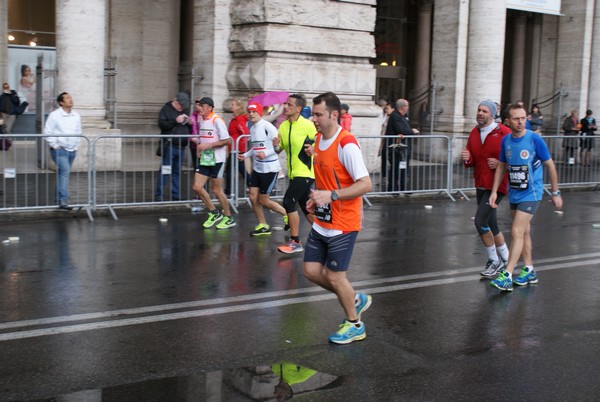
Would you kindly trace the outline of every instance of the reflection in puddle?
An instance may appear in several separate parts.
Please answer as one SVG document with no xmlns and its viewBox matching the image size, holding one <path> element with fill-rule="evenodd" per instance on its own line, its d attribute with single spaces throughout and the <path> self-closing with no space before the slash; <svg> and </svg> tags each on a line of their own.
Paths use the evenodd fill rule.
<svg viewBox="0 0 600 402">
<path fill-rule="evenodd" d="M 298 394 L 326 388 L 331 388 L 339 385 L 338 377 L 330 374 L 320 373 L 312 369 L 287 362 L 281 362 L 268 366 L 246 367 L 227 371 L 225 380 L 229 382 L 233 388 L 254 401 L 272 400 L 281 401 L 287 400 Z"/>
<path fill-rule="evenodd" d="M 257 401 L 283 401 L 291 399 L 296 395 L 341 386 L 342 377 L 319 372 L 290 362 L 280 362 L 269 366 L 245 367 L 178 377 L 160 379 L 99 389 L 81 391 L 48 399 L 35 399 L 28 402 L 182 402 L 210 401 L 214 402 Z"/>
</svg>

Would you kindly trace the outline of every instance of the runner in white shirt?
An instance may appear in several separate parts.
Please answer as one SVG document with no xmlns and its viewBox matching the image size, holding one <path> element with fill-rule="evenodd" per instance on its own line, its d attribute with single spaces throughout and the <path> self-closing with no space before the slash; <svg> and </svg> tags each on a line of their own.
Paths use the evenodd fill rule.
<svg viewBox="0 0 600 402">
<path fill-rule="evenodd" d="M 214 101 L 208 97 L 204 97 L 195 103 L 199 104 L 198 136 L 191 139 L 197 143 L 198 164 L 196 168 L 193 189 L 206 206 L 209 211 L 207 220 L 203 224 L 204 228 L 210 228 L 215 225 L 217 229 L 227 229 L 236 225 L 236 221 L 232 216 L 228 201 L 223 189 L 223 180 L 227 148 L 231 141 L 227 128 L 222 118 L 214 113 Z M 206 191 L 205 186 L 209 179 L 213 191 L 223 210 L 223 214 L 217 209 L 211 199 L 210 194 Z"/>
<path fill-rule="evenodd" d="M 253 158 L 253 169 L 249 182 L 249 195 L 253 209 L 259 223 L 251 233 L 252 236 L 268 235 L 272 234 L 270 226 L 267 222 L 264 212 L 265 207 L 281 215 L 286 219 L 286 211 L 281 205 L 270 199 L 270 195 L 276 183 L 278 173 L 281 168 L 278 156 L 273 145 L 273 140 L 278 137 L 278 131 L 273 125 L 262 118 L 263 112 L 263 106 L 257 103 L 250 103 L 248 106 L 248 120 L 253 123 L 250 129 L 250 149 L 245 153 L 237 156 L 241 160 L 251 157 Z"/>
</svg>

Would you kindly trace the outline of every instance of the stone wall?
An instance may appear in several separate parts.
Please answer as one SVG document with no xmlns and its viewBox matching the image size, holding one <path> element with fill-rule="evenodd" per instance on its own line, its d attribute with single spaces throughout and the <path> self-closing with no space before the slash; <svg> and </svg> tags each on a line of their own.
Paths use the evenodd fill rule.
<svg viewBox="0 0 600 402">
<path fill-rule="evenodd" d="M 7 19 L 6 17 L 0 17 L 0 31 L 3 35 L 0 35 L 0 83 L 6 82 L 8 79 L 7 63 L 8 55 L 8 47 L 7 49 L 8 42 L 6 33 L 8 32 Z M 8 0 L 0 0 L 0 16 L 7 16 L 8 12 L 8 5 L 7 7 Z"/>
</svg>

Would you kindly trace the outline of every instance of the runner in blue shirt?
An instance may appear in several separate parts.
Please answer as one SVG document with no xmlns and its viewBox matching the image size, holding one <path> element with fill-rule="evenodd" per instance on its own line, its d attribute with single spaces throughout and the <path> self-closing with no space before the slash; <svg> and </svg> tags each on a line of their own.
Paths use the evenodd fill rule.
<svg viewBox="0 0 600 402">
<path fill-rule="evenodd" d="M 518 105 L 511 105 L 508 110 L 508 124 L 512 131 L 511 135 L 507 135 L 503 138 L 499 160 L 489 201 L 490 206 L 497 208 L 497 192 L 505 172 L 508 171 L 509 187 L 509 199 L 512 217 L 511 245 L 506 269 L 501 272 L 498 277 L 490 282 L 492 286 L 504 291 L 513 291 L 513 283 L 517 285 L 524 285 L 537 283 L 538 279 L 533 266 L 532 251 L 532 244 L 530 232 L 530 223 L 541 202 L 544 189 L 542 164 L 546 166 L 550 177 L 552 201 L 556 209 L 561 209 L 563 203 L 558 186 L 558 180 L 556 168 L 546 144 L 539 135 L 525 128 L 527 119 L 525 109 Z M 518 276 L 513 279 L 512 274 L 521 256 L 524 264 Z"/>
</svg>

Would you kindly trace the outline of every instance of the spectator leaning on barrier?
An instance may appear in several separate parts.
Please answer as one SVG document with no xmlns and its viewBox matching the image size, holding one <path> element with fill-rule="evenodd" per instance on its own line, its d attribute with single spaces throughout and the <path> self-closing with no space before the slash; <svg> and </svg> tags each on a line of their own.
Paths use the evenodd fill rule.
<svg viewBox="0 0 600 402">
<path fill-rule="evenodd" d="M 566 117 L 563 123 L 562 127 L 564 131 L 564 136 L 571 136 L 575 138 L 563 138 L 563 148 L 565 148 L 565 154 L 564 158 L 565 162 L 569 165 L 574 165 L 575 161 L 576 151 L 578 147 L 578 141 L 576 137 L 580 130 L 580 125 L 578 119 L 578 114 L 577 110 L 573 109 L 570 116 Z"/>
<path fill-rule="evenodd" d="M 420 133 L 416 128 L 411 128 L 408 118 L 409 102 L 403 98 L 396 101 L 396 107 L 389 117 L 385 135 L 399 137 L 387 141 L 388 148 L 394 148 L 388 150 L 388 158 L 390 161 L 390 171 L 388 177 L 388 186 L 387 191 L 404 191 L 406 188 L 408 172 L 410 166 L 410 162 L 412 146 L 412 140 L 406 136 L 416 135 Z"/>
<path fill-rule="evenodd" d="M 62 92 L 57 98 L 57 102 L 60 107 L 49 114 L 45 124 L 44 133 L 47 137 L 44 138 L 48 143 L 50 147 L 51 158 L 57 166 L 58 179 L 57 183 L 55 201 L 61 209 L 73 209 L 68 205 L 69 197 L 69 179 L 72 165 L 76 157 L 76 152 L 80 144 L 82 131 L 81 124 L 81 116 L 76 112 L 72 111 L 73 101 L 71 95 L 66 92 Z"/>
<path fill-rule="evenodd" d="M 163 201 L 164 191 L 169 173 L 164 171 L 164 166 L 170 166 L 172 200 L 177 202 L 180 198 L 180 174 L 185 153 L 185 149 L 188 143 L 188 138 L 192 131 L 191 127 L 193 123 L 191 119 L 185 112 L 190 107 L 190 100 L 187 94 L 180 91 L 172 101 L 166 103 L 159 112 L 158 124 L 162 135 L 165 136 L 162 140 L 161 165 L 157 179 L 157 185 L 155 195 L 155 201 Z M 185 135 L 187 137 L 173 137 L 171 136 Z"/>
<path fill-rule="evenodd" d="M 12 133 L 12 128 L 16 119 L 16 117 L 19 111 L 20 100 L 18 95 L 15 90 L 11 90 L 9 84 L 5 82 L 3 85 L 3 90 L 0 96 L 0 112 L 4 113 L 4 119 L 6 128 L 8 133 Z"/>
<path fill-rule="evenodd" d="M 582 118 L 580 122 L 581 128 L 580 153 L 580 160 L 583 166 L 591 166 L 591 154 L 593 147 L 593 137 L 597 128 L 596 121 L 592 116 L 593 113 L 592 110 L 586 110 L 586 117 Z"/>
</svg>

